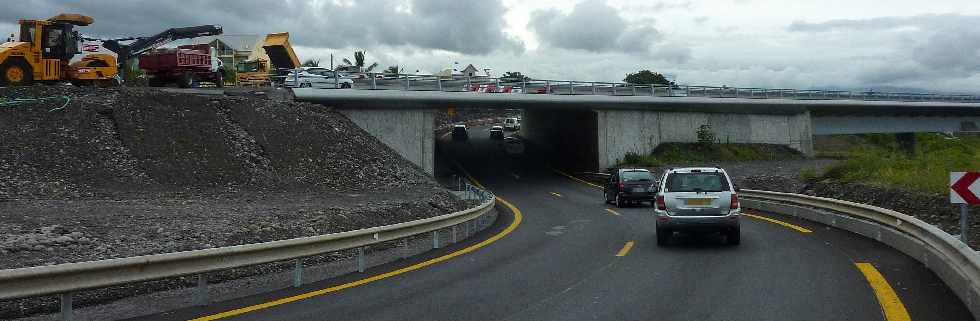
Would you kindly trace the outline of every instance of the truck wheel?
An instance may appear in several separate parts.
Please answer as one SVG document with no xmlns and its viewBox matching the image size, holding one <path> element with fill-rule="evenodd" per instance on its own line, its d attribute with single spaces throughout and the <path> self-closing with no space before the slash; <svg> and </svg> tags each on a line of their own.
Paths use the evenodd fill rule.
<svg viewBox="0 0 980 321">
<path fill-rule="evenodd" d="M 352 87 L 351 84 L 347 83 L 343 83 L 342 85 L 341 83 L 341 88 L 348 88 L 348 89 Z"/>
<path fill-rule="evenodd" d="M 178 87 L 183 88 L 189 88 L 193 85 L 194 77 L 193 73 L 189 72 L 185 72 L 185 73 L 181 75 L 178 81 Z"/>
<path fill-rule="evenodd" d="M 33 83 L 33 73 L 29 64 L 22 59 L 12 58 L 0 66 L 0 86 L 25 86 Z"/>
<path fill-rule="evenodd" d="M 224 73 L 220 71 L 218 71 L 214 76 L 215 86 L 218 88 L 223 88 L 224 86 Z"/>
</svg>

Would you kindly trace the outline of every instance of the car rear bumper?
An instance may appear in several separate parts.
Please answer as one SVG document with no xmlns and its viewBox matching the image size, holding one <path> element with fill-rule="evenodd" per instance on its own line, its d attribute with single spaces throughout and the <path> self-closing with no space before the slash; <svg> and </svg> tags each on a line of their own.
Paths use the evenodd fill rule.
<svg viewBox="0 0 980 321">
<path fill-rule="evenodd" d="M 655 211 L 657 219 L 657 228 L 674 230 L 701 231 L 733 230 L 739 228 L 740 213 L 736 212 L 732 214 L 720 216 L 671 216 L 662 211 Z"/>
<path fill-rule="evenodd" d="M 639 193 L 620 192 L 619 195 L 622 200 L 631 201 L 656 201 L 656 193 L 648 192 Z"/>
</svg>

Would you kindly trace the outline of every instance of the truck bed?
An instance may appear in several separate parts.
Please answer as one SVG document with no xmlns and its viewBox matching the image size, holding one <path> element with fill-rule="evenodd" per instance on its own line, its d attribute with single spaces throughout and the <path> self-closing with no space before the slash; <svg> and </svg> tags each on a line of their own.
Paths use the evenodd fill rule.
<svg viewBox="0 0 980 321">
<path fill-rule="evenodd" d="M 152 73 L 193 71 L 191 72 L 209 72 L 211 68 L 211 59 L 210 52 L 184 48 L 178 48 L 176 49 L 168 49 L 156 51 L 142 55 L 139 59 L 139 67 Z"/>
</svg>

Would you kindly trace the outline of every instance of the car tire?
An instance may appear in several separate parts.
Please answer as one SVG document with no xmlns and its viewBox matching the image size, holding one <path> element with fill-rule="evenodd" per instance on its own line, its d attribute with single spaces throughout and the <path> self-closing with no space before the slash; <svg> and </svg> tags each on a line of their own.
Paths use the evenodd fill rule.
<svg viewBox="0 0 980 321">
<path fill-rule="evenodd" d="M 625 204 L 621 199 L 620 195 L 617 194 L 615 197 L 615 206 L 618 208 L 622 208 L 626 205 Z"/>
<path fill-rule="evenodd" d="M 733 230 L 728 232 L 726 236 L 727 242 L 730 245 L 739 245 L 740 243 L 740 229 L 735 229 Z"/>
<path fill-rule="evenodd" d="M 342 83 L 340 87 L 343 89 L 348 89 L 352 87 L 351 84 L 347 83 Z"/>
<path fill-rule="evenodd" d="M 661 228 L 657 228 L 656 230 L 657 246 L 664 246 L 668 245 L 672 232 L 671 230 Z"/>
<path fill-rule="evenodd" d="M 610 202 L 610 201 L 608 197 L 608 193 L 607 191 L 603 191 L 603 200 L 605 204 L 609 204 Z"/>
</svg>

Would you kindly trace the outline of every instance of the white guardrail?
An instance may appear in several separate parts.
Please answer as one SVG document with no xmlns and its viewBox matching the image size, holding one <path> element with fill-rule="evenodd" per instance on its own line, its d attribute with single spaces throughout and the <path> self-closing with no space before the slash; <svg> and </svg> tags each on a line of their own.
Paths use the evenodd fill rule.
<svg viewBox="0 0 980 321">
<path fill-rule="evenodd" d="M 927 266 L 931 270 L 961 299 L 976 319 L 980 320 L 980 254 L 951 235 L 930 224 L 908 215 L 891 210 L 854 202 L 797 194 L 752 190 L 741 190 L 740 194 L 744 207 L 794 216 L 846 230 L 881 242 L 906 254 Z"/>
<path fill-rule="evenodd" d="M 433 232 L 433 248 L 440 247 L 438 235 L 439 230 L 450 228 L 456 233 L 456 226 L 469 223 L 489 212 L 495 205 L 495 197 L 491 192 L 482 190 L 462 181 L 458 181 L 455 188 L 462 194 L 462 198 L 480 201 L 479 205 L 465 210 L 430 218 L 377 227 L 337 233 L 252 244 L 152 255 L 34 267 L 0 270 L 0 300 L 17 299 L 59 294 L 61 298 L 62 319 L 71 320 L 71 293 L 78 291 L 146 281 L 192 275 L 198 275 L 198 304 L 207 304 L 207 284 L 205 273 L 274 262 L 294 260 L 296 267 L 294 277 L 294 286 L 300 286 L 302 275 L 302 258 L 344 250 L 353 249 Z M 358 271 L 364 271 L 363 251 L 358 252 Z"/>
</svg>

